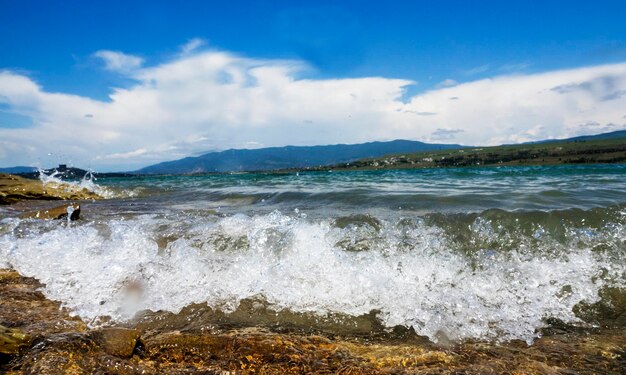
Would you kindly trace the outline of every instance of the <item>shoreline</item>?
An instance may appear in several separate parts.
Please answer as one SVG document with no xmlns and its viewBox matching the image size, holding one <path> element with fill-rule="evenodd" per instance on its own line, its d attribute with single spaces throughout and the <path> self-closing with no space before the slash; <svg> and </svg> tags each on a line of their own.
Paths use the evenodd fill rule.
<svg viewBox="0 0 626 375">
<path fill-rule="evenodd" d="M 342 163 L 330 166 L 311 168 L 306 170 L 324 170 L 343 171 L 424 169 L 424 168 L 505 167 L 556 166 L 565 165 L 626 164 L 626 139 L 619 139 L 538 143 L 534 144 L 510 145 L 483 147 L 472 147 L 457 149 L 415 153 L 411 154 L 397 154 L 374 158 L 362 159 L 352 162 Z"/>
<path fill-rule="evenodd" d="M 16 270 L 0 268 L 0 371 L 10 374 L 105 373 L 135 374 L 140 373 L 215 373 L 219 374 L 260 373 L 420 374 L 465 373 L 469 374 L 532 373 L 545 374 L 590 373 L 617 374 L 626 366 L 626 334 L 623 291 L 608 289 L 602 291 L 613 306 L 609 306 L 610 324 L 599 323 L 597 328 L 567 325 L 556 319 L 549 320 L 531 345 L 521 340 L 498 342 L 483 340 L 448 342 L 443 337 L 437 344 L 405 327 L 385 328 L 373 313 L 357 317 L 332 316 L 330 325 L 325 326 L 314 318 L 287 311 L 259 315 L 259 301 L 244 299 L 237 310 L 229 314 L 210 309 L 205 303 L 189 304 L 176 314 L 161 311 L 140 313 L 132 323 L 115 324 L 102 318 L 103 325 L 95 328 L 42 293 L 43 284 L 34 278 L 21 275 Z M 10 209 L 35 208 L 44 209 L 50 203 L 40 198 L 28 198 Z M 608 305 L 599 303 L 584 311 L 600 311 Z M 361 324 L 348 330 L 337 329 L 355 323 Z M 43 185 L 38 181 L 32 181 L 36 186 Z M 69 199 L 60 196 L 49 199 Z"/>
<path fill-rule="evenodd" d="M 93 200 L 102 199 L 102 197 L 81 187 L 63 183 L 44 183 L 39 180 L 28 179 L 15 175 L 0 173 L 0 205 L 8 205 L 27 200 Z"/>
<path fill-rule="evenodd" d="M 325 165 L 256 170 L 218 171 L 206 171 L 191 173 L 146 173 L 124 172 L 92 173 L 99 178 L 126 178 L 172 176 L 232 175 L 243 174 L 286 174 L 302 172 L 353 171 L 401 170 L 414 169 L 448 168 L 519 167 L 574 165 L 611 165 L 626 164 L 626 137 L 595 140 L 559 140 L 536 143 L 490 146 L 464 147 L 452 149 L 411 153 L 397 153 L 371 158 L 363 158 L 351 161 Z M 36 179 L 39 173 L 27 172 L 14 174 L 25 179 Z M 69 168 L 70 175 L 77 176 L 88 171 L 76 168 Z"/>
<path fill-rule="evenodd" d="M 126 374 L 171 372 L 178 373 L 200 372 L 217 373 L 339 373 L 345 374 L 412 373 L 434 374 L 444 372 L 485 373 L 547 373 L 558 374 L 572 372 L 617 374 L 626 364 L 626 328 L 582 330 L 555 325 L 529 346 L 520 340 L 501 343 L 474 341 L 441 345 L 414 337 L 384 339 L 290 332 L 278 332 L 254 326 L 242 327 L 211 325 L 186 329 L 126 324 L 94 329 L 55 302 L 46 298 L 39 290 L 43 286 L 36 279 L 23 276 L 11 269 L 0 269 L 0 325 L 10 328 L 13 336 L 24 337 L 14 354 L 3 353 L 0 357 L 0 370 L 9 374 L 28 373 L 78 373 L 103 372 Z"/>
</svg>

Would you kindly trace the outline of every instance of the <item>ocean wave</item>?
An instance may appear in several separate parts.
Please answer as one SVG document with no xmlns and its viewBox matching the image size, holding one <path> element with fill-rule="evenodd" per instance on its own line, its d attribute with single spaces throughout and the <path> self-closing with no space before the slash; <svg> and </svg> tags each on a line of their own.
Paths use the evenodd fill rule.
<svg viewBox="0 0 626 375">
<path fill-rule="evenodd" d="M 166 311 L 178 313 L 187 306 L 200 304 L 227 314 L 237 311 L 243 301 L 258 300 L 275 310 L 319 316 L 364 316 L 373 312 L 384 327 L 405 326 L 434 341 L 475 339 L 532 341 L 550 317 L 571 324 L 587 324 L 577 313 L 579 307 L 600 302 L 603 289 L 626 287 L 626 210 L 621 205 L 603 209 L 520 212 L 489 210 L 476 214 L 432 214 L 416 216 L 379 217 L 363 214 L 310 217 L 302 210 L 264 214 L 204 215 L 193 213 L 139 215 L 129 219 L 100 220 L 78 223 L 46 223 L 8 218 L 0 221 L 0 262 L 45 283 L 44 293 L 96 325 L 109 318 L 117 322 L 129 321 L 144 311 Z"/>
<path fill-rule="evenodd" d="M 56 170 L 50 174 L 46 174 L 43 170 L 39 169 L 39 179 L 45 186 L 48 185 L 60 188 L 75 190 L 80 190 L 84 189 L 97 194 L 105 199 L 134 197 L 138 195 L 137 189 L 118 189 L 111 187 L 100 185 L 96 183 L 96 179 L 91 172 L 87 172 L 79 181 L 64 180 L 59 177 L 63 174 Z"/>
</svg>

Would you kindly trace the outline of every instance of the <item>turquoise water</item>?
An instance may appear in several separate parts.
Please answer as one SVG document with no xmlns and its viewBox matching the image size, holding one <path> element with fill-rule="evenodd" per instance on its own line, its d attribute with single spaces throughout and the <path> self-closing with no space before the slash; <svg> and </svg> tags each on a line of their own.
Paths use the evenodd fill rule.
<svg viewBox="0 0 626 375">
<path fill-rule="evenodd" d="M 147 200 L 176 204 L 186 201 L 191 203 L 225 208 L 239 202 L 240 209 L 252 209 L 265 210 L 297 208 L 319 209 L 321 205 L 332 210 L 366 210 L 374 207 L 383 209 L 431 212 L 474 212 L 492 208 L 508 210 L 543 210 L 602 207 L 626 202 L 626 165 L 594 165 L 586 166 L 519 167 L 439 169 L 424 169 L 393 171 L 342 172 L 306 172 L 287 174 L 235 174 L 188 176 L 165 176 L 100 180 L 98 184 L 134 191 Z"/>
<path fill-rule="evenodd" d="M 588 306 L 610 305 L 605 291 L 616 290 L 623 299 L 626 282 L 626 165 L 474 168 L 355 172 L 317 172 L 145 177 L 99 179 L 95 183 L 111 197 L 107 200 L 82 203 L 82 221 L 70 223 L 45 222 L 15 219 L 11 208 L 0 211 L 0 262 L 46 283 L 45 293 L 97 325 L 106 316 L 117 322 L 129 321 L 145 311 L 179 312 L 183 307 L 198 303 L 227 314 L 238 310 L 243 300 L 259 302 L 259 323 L 268 311 L 307 314 L 326 319 L 330 316 L 358 317 L 373 313 L 384 327 L 406 326 L 434 340 L 521 339 L 532 341 L 552 317 L 573 325 L 590 326 L 607 323 Z M 621 313 L 609 307 L 607 317 Z"/>
</svg>

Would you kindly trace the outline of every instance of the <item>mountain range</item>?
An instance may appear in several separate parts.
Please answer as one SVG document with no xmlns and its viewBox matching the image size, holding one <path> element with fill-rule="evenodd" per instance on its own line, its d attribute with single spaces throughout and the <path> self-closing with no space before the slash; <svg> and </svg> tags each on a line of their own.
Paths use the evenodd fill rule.
<svg viewBox="0 0 626 375">
<path fill-rule="evenodd" d="M 211 152 L 195 157 L 189 157 L 178 160 L 164 162 L 143 168 L 135 172 L 141 174 L 180 174 L 218 172 L 257 171 L 277 170 L 282 169 L 314 167 L 348 162 L 364 158 L 380 157 L 388 154 L 453 149 L 464 147 L 456 144 L 430 144 L 417 141 L 399 140 L 385 142 L 373 142 L 349 145 L 343 144 L 319 146 L 292 146 L 251 149 L 234 149 L 218 152 Z"/>
<path fill-rule="evenodd" d="M 471 146 L 464 146 L 456 144 L 431 144 L 417 141 L 399 140 L 385 142 L 373 142 L 349 145 L 343 144 L 319 146 L 292 146 L 251 149 L 234 149 L 218 152 L 211 152 L 195 157 L 189 157 L 177 160 L 164 162 L 146 167 L 134 172 L 140 174 L 180 174 L 222 172 L 279 170 L 283 169 L 316 167 L 340 164 L 368 158 L 376 158 L 392 154 L 411 153 L 457 149 Z M 539 143 L 573 141 L 585 141 L 622 138 L 626 138 L 626 129 L 603 134 L 579 136 L 571 138 L 546 140 L 532 143 Z"/>
<path fill-rule="evenodd" d="M 580 141 L 603 140 L 623 138 L 626 138 L 626 130 L 619 130 L 615 131 L 604 133 L 592 135 L 585 135 L 579 136 L 563 139 L 553 139 L 530 142 L 528 143 L 538 143 L 561 142 L 575 142 Z"/>
<path fill-rule="evenodd" d="M 145 167 L 137 171 L 127 173 L 138 174 L 182 174 L 224 172 L 280 170 L 285 169 L 318 167 L 351 162 L 361 159 L 377 158 L 392 154 L 415 153 L 426 151 L 437 151 L 458 149 L 471 146 L 464 146 L 456 144 L 431 144 L 417 141 L 399 140 L 385 142 L 373 142 L 349 145 L 345 144 L 317 146 L 291 146 L 254 149 L 232 149 L 224 151 L 206 153 L 196 157 L 188 157 L 178 160 L 168 161 Z M 534 144 L 554 142 L 577 142 L 626 138 L 626 129 L 602 134 L 580 136 L 564 139 L 554 139 L 531 142 L 527 144 Z M 36 175 L 37 168 L 23 166 L 7 168 L 0 168 L 0 173 L 6 173 Z M 102 175 L 127 175 L 110 173 Z"/>
</svg>

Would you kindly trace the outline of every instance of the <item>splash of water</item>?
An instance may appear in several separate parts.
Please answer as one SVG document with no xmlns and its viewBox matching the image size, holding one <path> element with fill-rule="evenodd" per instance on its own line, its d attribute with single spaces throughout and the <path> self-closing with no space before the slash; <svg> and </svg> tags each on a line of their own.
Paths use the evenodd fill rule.
<svg viewBox="0 0 626 375">
<path fill-rule="evenodd" d="M 614 223 L 603 228 L 585 231 L 566 227 L 564 238 L 557 238 L 546 231 L 538 235 L 519 235 L 519 228 L 505 233 L 497 221 L 478 217 L 467 229 L 471 236 L 467 242 L 476 244 L 474 251 L 460 248 L 454 238 L 459 230 L 428 224 L 422 218 L 402 218 L 395 221 L 364 217 L 312 219 L 301 213 L 287 215 L 277 211 L 266 215 L 175 217 L 144 215 L 134 219 L 86 223 L 62 227 L 50 225 L 31 231 L 25 230 L 28 223 L 14 219 L 4 219 L 0 236 L 0 260 L 14 267 L 23 274 L 36 277 L 46 284 L 45 293 L 51 298 L 61 301 L 82 318 L 95 320 L 106 315 L 117 321 L 126 321 L 142 310 L 178 312 L 189 304 L 204 303 L 213 308 L 232 313 L 245 298 L 262 298 L 275 309 L 323 315 L 334 312 L 357 316 L 376 310 L 385 326 L 408 326 L 436 341 L 443 337 L 453 340 L 472 338 L 504 340 L 515 339 L 532 340 L 546 318 L 553 317 L 572 323 L 581 323 L 572 310 L 581 302 L 593 303 L 599 300 L 599 291 L 606 286 L 626 287 L 623 275 L 626 271 L 622 248 L 625 239 L 624 223 Z M 599 243 L 606 249 L 599 252 Z"/>
<path fill-rule="evenodd" d="M 87 171 L 83 177 L 78 181 L 70 181 L 61 179 L 62 173 L 55 169 L 52 173 L 48 174 L 40 168 L 38 170 L 40 181 L 45 185 L 64 188 L 68 191 L 78 191 L 84 189 L 97 194 L 102 197 L 107 199 L 114 198 L 130 197 L 136 195 L 136 192 L 129 190 L 116 190 L 96 184 L 96 179 L 92 172 L 93 171 Z"/>
</svg>

